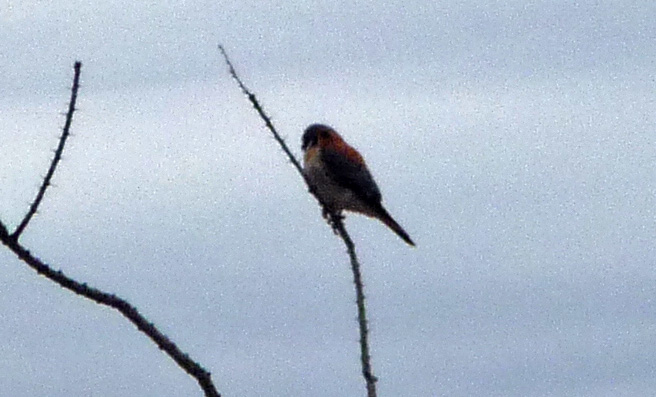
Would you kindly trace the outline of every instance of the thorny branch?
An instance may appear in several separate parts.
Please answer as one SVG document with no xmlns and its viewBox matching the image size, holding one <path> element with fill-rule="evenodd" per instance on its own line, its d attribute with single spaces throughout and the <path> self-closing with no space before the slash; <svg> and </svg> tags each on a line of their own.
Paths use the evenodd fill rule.
<svg viewBox="0 0 656 397">
<path fill-rule="evenodd" d="M 36 197 L 25 216 L 17 228 L 13 233 L 11 237 L 17 241 L 20 236 L 36 212 L 48 186 L 50 186 L 54 172 L 61 158 L 64 147 L 67 140 L 75 109 L 79 85 L 79 81 L 81 66 L 81 62 L 75 62 L 74 67 L 74 78 L 71 90 L 71 97 L 65 123 L 59 143 L 52 162 Z"/>
<path fill-rule="evenodd" d="M 274 137 L 299 173 L 305 180 L 305 175 L 299 162 L 292 153 L 282 137 L 278 133 L 272 123 L 270 117 L 266 114 L 254 95 L 248 89 L 243 83 L 237 74 L 223 46 L 219 45 L 219 49 L 221 52 L 229 69 L 230 74 L 235 80 L 244 94 L 246 95 L 260 116 L 264 121 L 267 127 L 272 133 Z"/>
<path fill-rule="evenodd" d="M 28 213 L 14 233 L 10 234 L 2 221 L 0 219 L 0 241 L 6 246 L 24 262 L 38 273 L 53 281 L 62 287 L 97 303 L 116 309 L 154 342 L 186 372 L 197 380 L 206 397 L 220 397 L 211 379 L 211 374 L 186 354 L 154 325 L 138 312 L 136 308 L 126 301 L 113 294 L 107 293 L 74 280 L 65 275 L 60 271 L 54 269 L 33 255 L 18 242 L 18 238 L 36 211 L 59 161 L 67 138 L 72 120 L 79 83 L 81 63 L 76 61 L 74 68 L 75 74 L 70 103 L 62 136 L 47 175 Z"/>
<path fill-rule="evenodd" d="M 344 225 L 342 215 L 328 212 L 328 220 L 334 231 L 341 237 L 345 244 L 350 258 L 356 292 L 356 301 L 358 312 L 358 320 L 360 336 L 360 342 L 362 373 L 366 383 L 368 397 L 376 397 L 376 383 L 378 379 L 373 374 L 369 350 L 367 321 L 366 317 L 365 300 L 359 262 L 355 250 L 354 244 Z M 327 208 L 321 200 L 314 192 L 312 186 L 309 184 L 300 164 L 273 125 L 270 118 L 267 115 L 253 93 L 247 88 L 239 77 L 223 46 L 219 44 L 219 49 L 222 54 L 229 69 L 230 74 L 237 83 L 241 90 L 247 97 L 287 156 L 303 178 L 310 191 L 319 202 L 325 213 Z"/>
</svg>

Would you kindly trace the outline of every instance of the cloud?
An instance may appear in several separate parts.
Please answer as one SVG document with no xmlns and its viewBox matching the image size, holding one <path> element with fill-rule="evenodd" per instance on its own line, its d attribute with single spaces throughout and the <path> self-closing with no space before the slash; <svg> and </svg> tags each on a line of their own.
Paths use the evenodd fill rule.
<svg viewBox="0 0 656 397">
<path fill-rule="evenodd" d="M 225 395 L 260 395 L 264 389 L 275 395 L 344 395 L 360 388 L 352 285 L 343 250 L 321 218 L 318 207 L 225 70 L 215 48 L 220 40 L 296 154 L 302 129 L 315 120 L 331 124 L 365 155 L 389 208 L 419 244 L 411 251 L 381 224 L 350 214 L 346 221 L 362 255 L 371 324 L 374 367 L 383 394 L 400 395 L 573 395 L 634 394 L 653 389 L 652 312 L 654 249 L 654 94 L 651 3 L 613 7 L 586 2 L 569 5 L 540 3 L 305 3 L 221 2 L 39 5 L 23 1 L 4 17 L 0 53 L 8 70 L 0 76 L 2 126 L 1 218 L 11 224 L 21 218 L 47 166 L 61 124 L 74 58 L 84 62 L 80 97 L 71 139 L 42 208 L 23 238 L 34 252 L 66 273 L 127 297 L 212 372 Z M 133 395 L 146 389 L 185 395 L 197 391 L 194 384 L 117 315 L 88 305 L 39 279 L 5 253 L 3 308 L 6 320 L 0 354 L 30 375 L 17 377 L 14 364 L 5 369 L 0 394 L 65 395 L 109 391 Z"/>
</svg>

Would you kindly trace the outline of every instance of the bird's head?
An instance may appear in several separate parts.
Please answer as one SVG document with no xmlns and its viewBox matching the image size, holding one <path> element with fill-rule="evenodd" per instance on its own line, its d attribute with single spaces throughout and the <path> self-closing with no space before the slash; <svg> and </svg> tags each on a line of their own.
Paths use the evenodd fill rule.
<svg viewBox="0 0 656 397">
<path fill-rule="evenodd" d="M 326 125 L 318 124 L 313 124 L 306 128 L 302 138 L 302 150 L 305 152 L 316 145 L 321 141 L 329 140 L 336 136 L 338 137 L 337 133 L 330 127 Z"/>
</svg>

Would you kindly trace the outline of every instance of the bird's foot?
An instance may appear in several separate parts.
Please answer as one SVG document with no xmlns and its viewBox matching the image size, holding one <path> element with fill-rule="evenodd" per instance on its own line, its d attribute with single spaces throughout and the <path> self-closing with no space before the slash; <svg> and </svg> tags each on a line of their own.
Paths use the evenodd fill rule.
<svg viewBox="0 0 656 397">
<path fill-rule="evenodd" d="M 344 219 L 344 215 L 342 215 L 341 211 L 333 211 L 324 207 L 322 211 L 322 215 L 327 222 L 331 227 L 334 233 L 338 234 L 337 228 L 339 223 L 340 225 Z"/>
</svg>

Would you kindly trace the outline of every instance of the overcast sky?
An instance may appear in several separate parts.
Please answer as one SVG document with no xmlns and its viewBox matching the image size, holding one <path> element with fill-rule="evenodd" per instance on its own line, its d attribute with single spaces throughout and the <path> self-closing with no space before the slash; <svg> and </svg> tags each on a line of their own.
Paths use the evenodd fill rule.
<svg viewBox="0 0 656 397">
<path fill-rule="evenodd" d="M 355 298 L 348 261 L 342 244 L 322 220 L 319 207 L 228 74 L 216 48 L 222 42 L 241 74 L 298 155 L 302 130 L 313 121 L 330 124 L 363 153 L 383 193 L 384 204 L 418 244 L 413 250 L 376 220 L 350 214 L 346 221 L 361 259 L 370 322 L 372 358 L 380 396 L 646 396 L 656 391 L 656 23 L 654 2 L 400 1 L 383 2 L 307 1 L 58 2 L 0 1 L 0 219 L 13 228 L 19 223 L 46 172 L 64 119 L 75 60 L 83 61 L 80 95 L 69 144 L 39 213 L 23 235 L 23 243 L 36 255 L 74 278 L 126 298 L 210 372 L 222 396 L 354 396 L 366 394 L 360 373 Z M 83 300 L 35 274 L 4 248 L 0 252 L 0 396 L 201 396 L 199 386 L 118 313 Z"/>
</svg>

